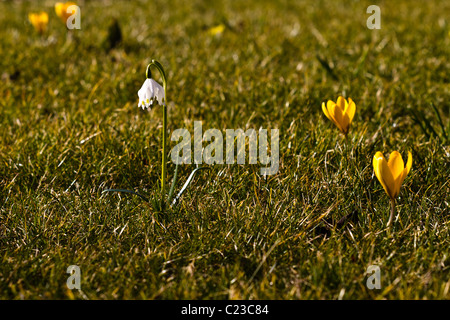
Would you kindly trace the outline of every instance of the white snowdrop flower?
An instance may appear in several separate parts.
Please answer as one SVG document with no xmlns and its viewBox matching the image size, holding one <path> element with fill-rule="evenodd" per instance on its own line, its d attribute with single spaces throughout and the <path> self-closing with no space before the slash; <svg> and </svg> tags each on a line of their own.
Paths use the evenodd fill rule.
<svg viewBox="0 0 450 320">
<path fill-rule="evenodd" d="M 165 105 L 165 101 L 164 90 L 160 84 L 154 80 L 150 78 L 146 79 L 141 88 L 138 92 L 139 100 L 139 104 L 138 106 L 144 109 L 149 108 L 152 104 L 155 99 L 159 105 Z"/>
</svg>

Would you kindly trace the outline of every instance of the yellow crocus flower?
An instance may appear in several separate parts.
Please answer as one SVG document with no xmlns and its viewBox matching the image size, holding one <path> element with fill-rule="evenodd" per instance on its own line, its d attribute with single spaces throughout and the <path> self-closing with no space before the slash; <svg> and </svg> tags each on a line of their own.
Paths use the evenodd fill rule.
<svg viewBox="0 0 450 320">
<path fill-rule="evenodd" d="M 73 2 L 67 2 L 63 3 L 61 2 L 57 2 L 55 5 L 55 11 L 58 17 L 66 24 L 67 22 L 67 20 L 74 12 L 69 11 L 69 13 L 67 12 L 68 7 L 72 6 L 77 4 Z"/>
<path fill-rule="evenodd" d="M 330 100 L 326 103 L 328 104 L 322 103 L 322 109 L 327 118 L 333 122 L 345 136 L 349 131 L 351 123 L 354 117 L 356 109 L 356 106 L 354 102 L 351 98 L 348 98 L 348 101 L 341 96 L 339 96 L 336 103 Z"/>
<path fill-rule="evenodd" d="M 220 34 L 222 34 L 225 29 L 225 25 L 221 24 L 218 25 L 209 29 L 208 32 L 210 35 L 214 36 Z"/>
<path fill-rule="evenodd" d="M 391 199 L 395 199 L 399 194 L 401 185 L 409 172 L 411 168 L 412 164 L 412 156 L 410 152 L 408 152 L 408 158 L 407 163 L 405 168 L 403 160 L 399 152 L 394 151 L 390 154 L 388 162 L 386 160 L 381 152 L 376 152 L 373 159 L 373 165 L 375 174 L 386 192 Z"/>
<path fill-rule="evenodd" d="M 411 169 L 412 165 L 412 156 L 411 152 L 408 152 L 408 158 L 406 166 L 399 152 L 394 151 L 390 154 L 388 162 L 386 160 L 381 152 L 376 152 L 373 158 L 373 165 L 375 174 L 391 201 L 391 213 L 387 226 L 391 224 L 395 210 L 395 199 L 399 194 L 401 186 L 405 178 Z"/>
<path fill-rule="evenodd" d="M 45 32 L 49 21 L 48 14 L 45 12 L 41 12 L 39 13 L 29 13 L 28 17 L 30 22 L 36 30 L 37 31 L 41 34 Z"/>
</svg>

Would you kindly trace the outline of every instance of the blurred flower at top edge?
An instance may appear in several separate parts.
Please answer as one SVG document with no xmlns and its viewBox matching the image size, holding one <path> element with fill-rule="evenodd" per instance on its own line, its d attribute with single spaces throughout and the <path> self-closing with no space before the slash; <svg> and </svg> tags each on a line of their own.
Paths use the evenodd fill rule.
<svg viewBox="0 0 450 320">
<path fill-rule="evenodd" d="M 76 7 L 76 3 L 72 2 L 67 2 L 63 3 L 61 2 L 57 2 L 55 5 L 55 11 L 57 15 L 62 21 L 62 22 L 66 24 L 67 23 L 67 19 L 75 13 L 72 11 L 67 12 L 69 7 L 75 5 Z"/>
</svg>

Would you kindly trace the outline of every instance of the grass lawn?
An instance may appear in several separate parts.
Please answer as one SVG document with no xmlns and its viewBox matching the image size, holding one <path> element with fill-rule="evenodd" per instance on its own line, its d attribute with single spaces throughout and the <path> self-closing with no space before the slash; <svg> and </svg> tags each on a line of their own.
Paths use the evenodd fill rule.
<svg viewBox="0 0 450 320">
<path fill-rule="evenodd" d="M 56 15 L 53 1 L 0 1 L 0 299 L 450 299 L 450 61 L 450 1 L 265 1 L 135 1 L 80 1 L 82 29 L 69 31 Z M 261 164 L 215 164 L 199 171 L 177 205 L 159 211 L 163 109 L 155 104 L 150 111 L 138 109 L 138 94 L 151 58 L 161 62 L 167 75 L 167 93 L 169 150 L 178 143 L 169 139 L 174 129 L 185 128 L 193 135 L 194 121 L 202 121 L 203 131 L 214 128 L 225 134 L 226 129 L 279 129 L 279 171 L 267 177 L 260 175 Z M 387 156 L 396 149 L 406 161 L 408 150 L 413 156 L 412 168 L 401 187 L 393 224 L 389 228 L 390 200 L 374 173 L 372 160 L 377 150 Z M 356 102 L 356 114 L 346 139 L 322 111 L 321 104 L 341 95 Z M 28 21 L 28 13 L 44 10 L 50 15 L 47 29 L 41 36 Z M 367 6 L 374 4 L 381 8 L 381 29 L 367 29 Z M 81 291 L 67 289 L 69 265 L 79 265 L 81 272 Z M 369 265 L 380 267 L 381 288 L 370 290 L 366 285 Z M 177 193 L 196 164 L 179 165 Z M 121 28 L 122 42 L 112 45 L 108 39 L 114 18 Z M 150 203 L 126 193 L 101 193 L 108 188 L 130 189 L 149 197 Z M 167 178 L 169 187 L 176 167 L 168 157 Z M 155 80 L 162 82 L 155 70 Z"/>
</svg>

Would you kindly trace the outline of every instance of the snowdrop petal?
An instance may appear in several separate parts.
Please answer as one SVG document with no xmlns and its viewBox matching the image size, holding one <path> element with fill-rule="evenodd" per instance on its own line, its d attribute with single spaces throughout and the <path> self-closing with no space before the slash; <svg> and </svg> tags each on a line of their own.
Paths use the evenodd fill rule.
<svg viewBox="0 0 450 320">
<path fill-rule="evenodd" d="M 141 101 L 143 108 L 146 108 L 152 106 L 155 99 L 159 105 L 164 105 L 164 89 L 159 83 L 154 80 L 150 78 L 151 79 L 146 79 L 141 88 L 138 92 L 139 99 L 140 101 L 139 106 L 141 106 Z"/>
</svg>

